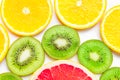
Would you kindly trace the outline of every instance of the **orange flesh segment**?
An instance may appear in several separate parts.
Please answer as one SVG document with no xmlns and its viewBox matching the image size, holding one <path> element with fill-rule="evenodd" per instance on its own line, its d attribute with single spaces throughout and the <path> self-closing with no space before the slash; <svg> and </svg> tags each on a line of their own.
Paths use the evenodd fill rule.
<svg viewBox="0 0 120 80">
<path fill-rule="evenodd" d="M 16 0 L 18 1 L 12 0 L 6 0 L 5 4 L 4 5 L 4 17 L 8 17 L 6 19 L 8 23 L 9 21 L 9 25 L 12 25 L 12 28 L 18 31 L 23 32 L 33 32 L 38 29 L 45 24 L 49 16 L 49 10 L 50 12 L 49 6 L 46 0 L 30 0 L 32 1 L 26 0 Z M 27 12 L 25 15 L 24 12 Z M 28 3 L 29 1 L 29 5 Z"/>
<path fill-rule="evenodd" d="M 71 23 L 80 25 L 85 24 L 86 24 L 93 21 L 95 19 L 96 19 L 97 16 L 98 18 L 98 14 L 99 16 L 101 9 L 102 11 L 102 4 L 103 6 L 102 2 L 104 1 L 100 0 L 99 1 L 93 0 L 70 0 L 72 1 L 64 0 L 58 0 L 59 4 L 58 4 L 60 11 L 60 13 L 63 17 L 64 15 L 64 17 L 67 21 Z M 81 3 L 79 7 L 79 2 L 77 1 L 81 1 Z M 96 7 L 97 6 L 99 7 Z"/>
</svg>

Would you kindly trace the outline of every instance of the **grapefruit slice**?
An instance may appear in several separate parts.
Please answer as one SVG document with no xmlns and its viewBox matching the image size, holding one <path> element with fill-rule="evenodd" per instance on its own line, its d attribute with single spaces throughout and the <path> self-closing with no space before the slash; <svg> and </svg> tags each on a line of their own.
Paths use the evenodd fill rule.
<svg viewBox="0 0 120 80">
<path fill-rule="evenodd" d="M 78 64 L 71 61 L 65 60 L 60 60 L 50 63 L 47 64 L 43 66 L 35 72 L 30 80 L 96 80 L 94 75 L 89 71 L 81 65 Z"/>
<path fill-rule="evenodd" d="M 2 18 L 4 22 L 10 31 L 14 33 L 15 34 L 23 36 L 30 36 L 35 35 L 44 30 L 45 28 L 49 23 L 51 19 L 52 15 L 52 8 L 51 1 L 49 0 L 16 0 L 18 1 L 14 0 L 3 0 L 2 3 L 1 9 L 2 13 Z"/>
</svg>

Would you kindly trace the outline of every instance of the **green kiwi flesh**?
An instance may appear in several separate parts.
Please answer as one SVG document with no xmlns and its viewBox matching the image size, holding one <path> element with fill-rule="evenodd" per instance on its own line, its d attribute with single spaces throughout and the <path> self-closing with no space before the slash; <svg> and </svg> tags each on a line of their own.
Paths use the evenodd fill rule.
<svg viewBox="0 0 120 80">
<path fill-rule="evenodd" d="M 78 54 L 78 56 L 79 62 L 87 68 L 92 72 L 97 74 L 100 73 L 104 72 L 106 70 L 111 66 L 113 58 L 112 54 L 110 50 L 102 41 L 98 40 L 89 40 L 85 42 L 79 47 Z"/>
<path fill-rule="evenodd" d="M 44 49 L 49 56 L 54 59 L 67 59 L 73 57 L 76 53 L 79 47 L 80 41 L 79 37 L 78 32 L 73 29 L 70 28 L 65 26 L 60 25 L 56 25 L 52 27 L 47 30 L 44 34 L 42 40 L 42 45 Z"/>
<path fill-rule="evenodd" d="M 8 72 L 0 74 L 0 80 L 21 80 L 23 79 L 18 76 L 12 73 Z"/>
<path fill-rule="evenodd" d="M 25 76 L 31 74 L 35 71 L 43 64 L 44 60 L 44 52 L 40 43 L 38 40 L 32 37 L 24 37 L 20 38 L 13 43 L 8 52 L 6 60 L 7 60 L 7 64 L 9 69 L 15 74 L 19 75 L 20 76 Z"/>
<path fill-rule="evenodd" d="M 120 80 L 120 68 L 118 67 L 115 67 L 111 68 L 107 70 L 101 75 L 100 80 Z"/>
</svg>

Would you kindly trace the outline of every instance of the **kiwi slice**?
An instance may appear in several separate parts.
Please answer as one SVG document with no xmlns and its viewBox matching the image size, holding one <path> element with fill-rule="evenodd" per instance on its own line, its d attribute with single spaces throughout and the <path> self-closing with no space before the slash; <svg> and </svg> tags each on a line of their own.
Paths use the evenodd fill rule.
<svg viewBox="0 0 120 80">
<path fill-rule="evenodd" d="M 12 73 L 8 72 L 0 74 L 0 80 L 21 80 L 23 79 L 18 76 Z"/>
<path fill-rule="evenodd" d="M 56 25 L 52 27 L 47 30 L 44 34 L 42 40 L 42 45 L 44 49 L 49 56 L 54 59 L 66 59 L 70 58 L 75 55 L 75 54 L 77 51 L 79 47 L 80 41 L 79 37 L 78 32 L 71 28 L 64 26 L 60 25 Z"/>
<path fill-rule="evenodd" d="M 100 80 L 120 80 L 120 68 L 118 67 L 115 67 L 111 68 L 107 70 L 101 75 Z"/>
<path fill-rule="evenodd" d="M 92 72 L 98 74 L 96 73 L 101 73 L 108 69 L 111 65 L 113 60 L 113 56 L 110 50 L 102 41 L 98 40 L 89 40 L 85 42 L 84 42 L 80 47 L 78 51 L 78 56 L 79 62 L 87 68 Z"/>
<path fill-rule="evenodd" d="M 43 63 L 44 61 L 44 52 L 41 45 L 39 41 L 32 37 L 23 37 L 21 38 L 20 38 L 13 43 L 8 52 L 6 60 L 7 60 L 7 64 L 10 70 L 14 73 L 20 76 L 25 76 L 30 74 L 37 70 Z"/>
</svg>

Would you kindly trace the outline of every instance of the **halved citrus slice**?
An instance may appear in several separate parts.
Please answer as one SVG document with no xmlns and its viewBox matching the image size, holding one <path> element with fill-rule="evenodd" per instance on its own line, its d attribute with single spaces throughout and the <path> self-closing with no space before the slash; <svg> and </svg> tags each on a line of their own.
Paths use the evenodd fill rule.
<svg viewBox="0 0 120 80">
<path fill-rule="evenodd" d="M 117 54 L 120 54 L 120 19 L 119 21 L 120 17 L 120 5 L 118 6 L 116 6 L 109 10 L 104 17 L 101 24 L 101 29 L 100 33 L 101 31 L 101 36 L 103 40 L 113 51 L 117 52 Z"/>
<path fill-rule="evenodd" d="M 27 36 L 35 35 L 42 31 L 48 24 L 50 22 L 52 15 L 52 9 L 50 0 L 16 0 L 18 1 L 14 0 L 3 0 L 2 3 L 2 18 L 4 22 L 10 31 L 18 35 Z"/>
<path fill-rule="evenodd" d="M 65 60 L 60 60 L 50 63 L 47 64 L 43 66 L 35 72 L 30 80 L 96 80 L 94 75 L 89 71 L 85 68 L 83 66 L 71 61 Z"/>
<path fill-rule="evenodd" d="M 8 51 L 9 43 L 9 39 L 8 34 L 5 28 L 0 24 L 0 62 L 3 60 L 6 55 L 7 51 Z"/>
<path fill-rule="evenodd" d="M 60 21 L 64 24 L 76 29 L 84 29 L 89 28 L 96 24 L 99 21 L 103 14 L 106 8 L 106 0 L 55 0 L 55 7 L 56 13 Z"/>
</svg>

